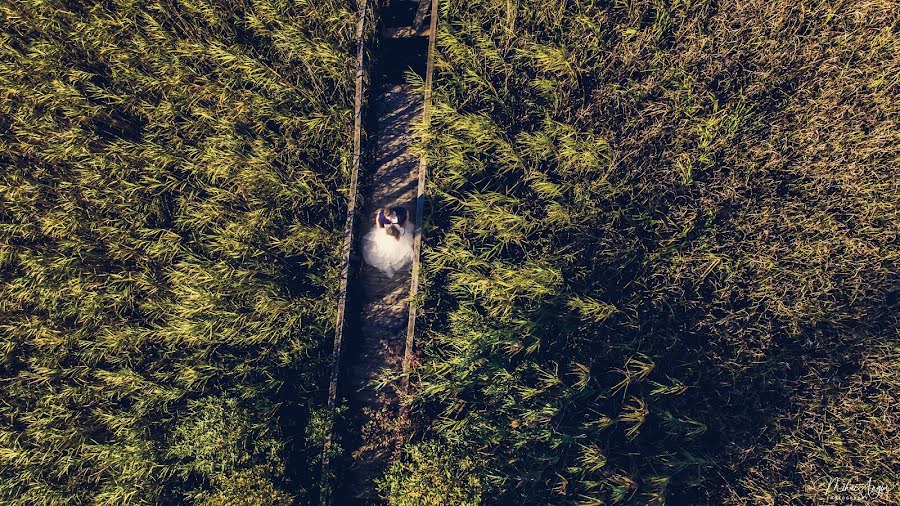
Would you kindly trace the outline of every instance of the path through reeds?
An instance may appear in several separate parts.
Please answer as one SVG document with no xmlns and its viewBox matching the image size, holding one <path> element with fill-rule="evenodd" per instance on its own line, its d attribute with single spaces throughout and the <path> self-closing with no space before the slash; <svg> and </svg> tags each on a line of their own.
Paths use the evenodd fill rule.
<svg viewBox="0 0 900 506">
<path fill-rule="evenodd" d="M 352 459 L 344 482 L 345 497 L 366 498 L 374 491 L 373 481 L 382 474 L 385 464 L 395 450 L 404 425 L 398 398 L 399 381 L 385 386 L 380 383 L 382 377 L 399 377 L 405 352 L 410 276 L 408 271 L 396 273 L 392 278 L 373 267 L 363 263 L 354 288 L 359 297 L 360 319 L 358 329 L 349 339 L 346 358 L 348 366 L 344 389 L 347 397 L 353 431 L 348 446 Z M 377 208 L 404 206 L 414 214 L 418 175 L 418 159 L 409 152 L 413 125 L 421 114 L 422 96 L 412 85 L 392 85 L 378 97 L 373 108 L 377 121 L 375 137 L 375 160 L 367 178 L 368 188 L 363 189 L 368 198 L 364 207 L 364 222 L 359 233 L 364 234 L 371 228 Z"/>
</svg>

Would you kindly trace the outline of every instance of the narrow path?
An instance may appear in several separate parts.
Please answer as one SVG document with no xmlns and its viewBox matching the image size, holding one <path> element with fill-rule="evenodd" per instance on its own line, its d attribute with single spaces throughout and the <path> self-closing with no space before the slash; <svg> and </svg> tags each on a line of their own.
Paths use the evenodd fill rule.
<svg viewBox="0 0 900 506">
<path fill-rule="evenodd" d="M 397 272 L 393 279 L 362 261 L 361 270 L 355 281 L 355 290 L 359 298 L 360 321 L 347 350 L 347 366 L 343 389 L 348 401 L 350 422 L 354 429 L 351 440 L 347 444 L 352 463 L 341 485 L 344 498 L 360 500 L 375 499 L 374 480 L 383 473 L 384 467 L 393 455 L 404 430 L 397 389 L 401 383 L 397 381 L 378 390 L 373 384 L 387 369 L 397 378 L 401 370 L 406 346 L 410 281 L 410 271 Z M 409 152 L 413 125 L 420 118 L 424 96 L 408 84 L 390 85 L 375 101 L 372 108 L 377 121 L 374 139 L 375 157 L 371 169 L 364 171 L 366 201 L 359 236 L 366 234 L 372 227 L 376 210 L 382 207 L 404 206 L 409 210 L 411 222 L 415 223 L 419 160 Z"/>
</svg>

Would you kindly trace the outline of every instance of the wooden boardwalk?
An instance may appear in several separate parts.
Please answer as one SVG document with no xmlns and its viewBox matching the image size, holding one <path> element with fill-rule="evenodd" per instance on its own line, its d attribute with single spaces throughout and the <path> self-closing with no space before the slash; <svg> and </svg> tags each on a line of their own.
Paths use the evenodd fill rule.
<svg viewBox="0 0 900 506">
<path fill-rule="evenodd" d="M 380 504 L 375 482 L 398 453 L 402 443 L 410 434 L 406 409 L 400 402 L 408 386 L 408 370 L 413 360 L 413 341 L 417 307 L 408 303 L 417 293 L 427 163 L 425 157 L 411 154 L 414 124 L 429 124 L 438 0 L 419 0 L 409 26 L 382 26 L 381 50 L 390 56 L 381 61 L 380 82 L 389 83 L 403 80 L 401 72 L 409 68 L 424 75 L 425 89 L 405 84 L 386 84 L 375 98 L 367 93 L 371 67 L 364 48 L 371 42 L 373 16 L 378 19 L 378 10 L 392 3 L 359 0 L 357 62 L 352 171 L 342 257 L 341 284 L 336 319 L 325 423 L 319 496 L 321 506 L 356 504 Z M 405 206 L 415 227 L 413 264 L 391 278 L 361 261 L 360 240 L 373 226 L 377 208 Z M 375 121 L 362 149 L 362 118 L 364 108 Z M 361 164 L 363 151 L 373 154 L 371 162 Z M 420 37 L 427 37 L 427 54 L 423 52 Z M 366 196 L 361 210 L 356 205 L 360 194 Z M 366 106 L 365 96 L 373 98 Z"/>
<path fill-rule="evenodd" d="M 402 382 L 397 380 L 377 390 L 376 383 L 385 373 L 396 378 L 400 377 L 406 352 L 411 277 L 408 269 L 398 273 L 392 278 L 361 261 L 361 268 L 351 289 L 355 292 L 359 314 L 358 328 L 348 335 L 345 359 L 346 368 L 341 389 L 347 400 L 352 431 L 346 444 L 351 456 L 351 465 L 344 471 L 340 486 L 345 501 L 365 502 L 375 499 L 374 480 L 382 475 L 386 465 L 392 458 L 405 432 L 405 418 L 402 414 L 399 397 Z M 391 85 L 377 97 L 371 107 L 377 119 L 374 140 L 374 160 L 370 169 L 366 171 L 364 193 L 367 197 L 363 210 L 360 237 L 372 228 L 376 209 L 383 207 L 404 206 L 410 211 L 410 223 L 415 223 L 420 159 L 409 152 L 413 126 L 421 118 L 424 95 L 408 84 Z"/>
</svg>

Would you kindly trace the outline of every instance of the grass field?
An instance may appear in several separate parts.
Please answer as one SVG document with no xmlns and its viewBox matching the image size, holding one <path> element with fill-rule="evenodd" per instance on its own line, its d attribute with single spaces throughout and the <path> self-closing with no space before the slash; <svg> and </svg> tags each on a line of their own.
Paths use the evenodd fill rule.
<svg viewBox="0 0 900 506">
<path fill-rule="evenodd" d="M 383 482 L 382 490 L 393 504 L 495 503 L 512 504 L 795 504 L 848 502 L 833 495 L 838 483 L 876 484 L 888 488 L 866 500 L 888 504 L 900 501 L 898 415 L 897 248 L 900 146 L 900 5 L 894 1 L 626 1 L 477 0 L 441 2 L 433 126 L 421 139 L 429 158 L 432 211 L 425 234 L 423 319 L 418 323 L 421 358 L 414 377 L 414 408 L 421 430 Z"/>
<path fill-rule="evenodd" d="M 312 500 L 321 444 L 316 421 L 324 397 L 337 287 L 337 269 L 350 165 L 356 5 L 344 0 L 221 2 L 203 0 L 61 1 L 0 0 L 0 385 L 0 503 L 12 505 L 111 504 L 293 504 Z"/>
<path fill-rule="evenodd" d="M 900 3 L 896 0 L 441 0 L 432 120 L 416 146 L 429 160 L 428 199 L 411 404 L 415 433 L 378 486 L 386 501 L 395 505 L 492 504 L 900 504 L 898 273 L 900 218 Z M 352 147 L 356 4 L 347 0 L 0 0 L 0 503 L 14 505 L 146 504 L 251 505 L 309 504 L 317 500 L 325 396 Z"/>
</svg>

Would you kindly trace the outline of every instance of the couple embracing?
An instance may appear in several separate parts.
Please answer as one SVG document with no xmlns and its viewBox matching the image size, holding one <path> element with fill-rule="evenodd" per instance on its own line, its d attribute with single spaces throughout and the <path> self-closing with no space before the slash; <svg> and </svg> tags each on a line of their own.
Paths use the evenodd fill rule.
<svg viewBox="0 0 900 506">
<path fill-rule="evenodd" d="M 413 254 L 413 226 L 409 219 L 409 212 L 404 207 L 395 207 L 391 208 L 381 208 L 376 212 L 374 227 L 363 239 L 363 255 L 366 262 L 392 277 L 411 262 Z"/>
</svg>

